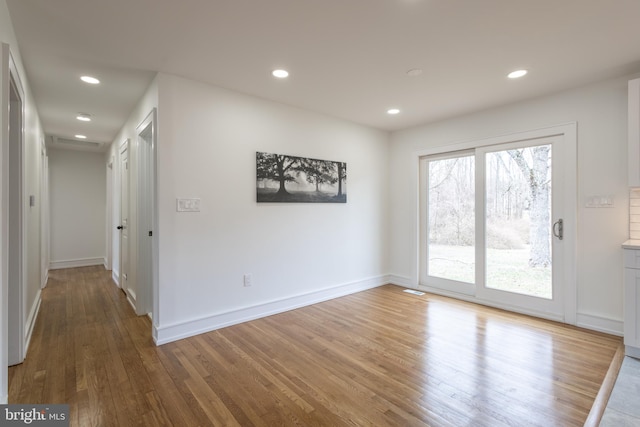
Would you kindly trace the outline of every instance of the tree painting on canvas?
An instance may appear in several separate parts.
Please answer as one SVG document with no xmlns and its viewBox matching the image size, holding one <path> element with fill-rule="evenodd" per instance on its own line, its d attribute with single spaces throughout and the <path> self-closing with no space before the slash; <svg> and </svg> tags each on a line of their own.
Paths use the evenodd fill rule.
<svg viewBox="0 0 640 427">
<path fill-rule="evenodd" d="M 346 163 L 327 160 L 322 160 L 270 153 L 256 152 L 257 202 L 327 203 L 346 203 L 346 182 L 347 172 Z"/>
</svg>

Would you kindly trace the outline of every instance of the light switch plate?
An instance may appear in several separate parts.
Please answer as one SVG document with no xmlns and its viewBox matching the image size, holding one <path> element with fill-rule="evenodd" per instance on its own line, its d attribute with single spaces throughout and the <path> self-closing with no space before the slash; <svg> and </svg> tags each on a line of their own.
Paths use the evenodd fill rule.
<svg viewBox="0 0 640 427">
<path fill-rule="evenodd" d="M 614 197 L 611 195 L 597 195 L 595 196 L 588 196 L 584 207 L 591 208 L 614 208 Z"/>
<path fill-rule="evenodd" d="M 198 198 L 177 198 L 177 212 L 200 212 L 200 204 L 201 200 Z"/>
</svg>

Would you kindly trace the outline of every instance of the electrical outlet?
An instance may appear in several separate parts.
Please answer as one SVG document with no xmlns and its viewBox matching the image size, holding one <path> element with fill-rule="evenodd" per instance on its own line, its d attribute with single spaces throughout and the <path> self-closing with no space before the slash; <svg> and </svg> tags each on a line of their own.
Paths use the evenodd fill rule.
<svg viewBox="0 0 640 427">
<path fill-rule="evenodd" d="M 252 274 L 244 274 L 244 287 L 248 287 L 252 286 Z"/>
</svg>

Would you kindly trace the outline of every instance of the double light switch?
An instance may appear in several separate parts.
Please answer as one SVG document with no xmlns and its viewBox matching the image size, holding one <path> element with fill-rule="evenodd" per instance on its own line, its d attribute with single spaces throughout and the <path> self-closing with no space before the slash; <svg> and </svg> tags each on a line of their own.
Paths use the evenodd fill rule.
<svg viewBox="0 0 640 427">
<path fill-rule="evenodd" d="M 201 200 L 198 198 L 177 198 L 177 212 L 200 212 L 200 204 Z"/>
</svg>

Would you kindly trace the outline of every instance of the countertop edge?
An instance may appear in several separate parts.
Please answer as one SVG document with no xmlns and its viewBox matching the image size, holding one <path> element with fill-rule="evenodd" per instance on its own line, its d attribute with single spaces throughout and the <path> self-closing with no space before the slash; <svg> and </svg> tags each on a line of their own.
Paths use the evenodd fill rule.
<svg viewBox="0 0 640 427">
<path fill-rule="evenodd" d="M 640 249 L 640 240 L 627 240 L 622 244 L 622 248 L 625 249 Z"/>
</svg>

